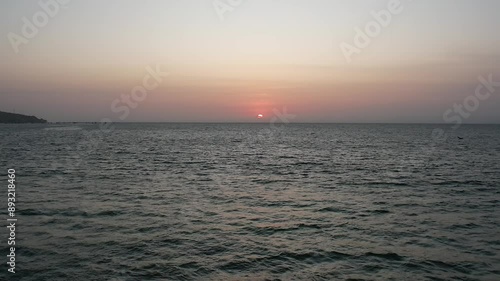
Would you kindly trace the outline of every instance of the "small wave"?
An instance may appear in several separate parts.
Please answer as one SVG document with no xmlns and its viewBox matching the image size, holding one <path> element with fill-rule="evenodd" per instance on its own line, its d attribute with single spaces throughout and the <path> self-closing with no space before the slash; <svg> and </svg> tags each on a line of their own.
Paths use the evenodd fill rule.
<svg viewBox="0 0 500 281">
<path fill-rule="evenodd" d="M 462 273 L 469 273 L 472 271 L 467 267 L 470 267 L 470 264 L 450 263 L 445 262 L 443 261 L 431 260 L 427 260 L 421 263 L 428 265 L 445 269 L 453 270 Z"/>
<path fill-rule="evenodd" d="M 95 217 L 112 216 L 116 216 L 124 213 L 120 212 L 122 211 L 110 210 L 104 211 L 96 213 L 89 213 L 85 211 L 73 209 L 59 210 L 44 210 L 46 211 L 31 209 L 18 210 L 20 215 L 25 216 L 60 216 L 71 217 L 75 216 L 88 217 Z"/>
<path fill-rule="evenodd" d="M 455 224 L 450 226 L 449 229 L 472 229 L 482 227 L 478 225 L 473 223 L 467 223 L 465 224 Z"/>
<path fill-rule="evenodd" d="M 228 270 L 247 270 L 253 267 L 265 264 L 266 265 L 287 262 L 294 263 L 297 261 L 310 264 L 316 264 L 321 263 L 341 260 L 352 257 L 351 255 L 339 252 L 334 251 L 324 252 L 293 252 L 285 251 L 287 252 L 281 252 L 277 254 L 264 256 L 260 256 L 255 258 L 249 258 L 238 260 L 234 260 L 226 263 L 219 267 L 219 269 L 227 271 Z"/>
<path fill-rule="evenodd" d="M 286 159 L 292 159 L 297 158 L 295 156 L 283 155 L 282 155 L 277 158 Z"/>
<path fill-rule="evenodd" d="M 305 166 L 309 165 L 314 166 L 322 166 L 326 164 L 319 162 L 297 162 L 295 163 L 289 164 L 292 166 Z"/>
<path fill-rule="evenodd" d="M 448 180 L 449 181 L 430 182 L 434 185 L 440 186 L 455 185 L 459 186 L 476 185 L 484 185 L 484 182 L 479 180 L 466 180 L 462 181 L 452 180 Z"/>
<path fill-rule="evenodd" d="M 141 233 L 150 232 L 155 229 L 157 229 L 160 227 L 151 226 L 147 226 L 149 227 L 143 227 L 136 230 Z"/>
<path fill-rule="evenodd" d="M 380 186 L 378 185 L 387 186 L 409 186 L 409 184 L 408 183 L 400 182 L 395 182 L 385 181 L 381 182 L 377 181 L 378 182 L 369 182 L 368 184 L 372 186 Z M 363 185 L 366 183 L 359 183 L 361 184 L 356 184 L 359 185 Z"/>
<path fill-rule="evenodd" d="M 70 229 L 75 230 L 79 230 L 84 229 L 88 227 L 87 225 L 80 224 L 76 223 L 78 224 L 73 224 L 70 228 Z"/>
<path fill-rule="evenodd" d="M 309 259 L 315 263 L 326 262 L 334 260 L 338 260 L 353 257 L 353 256 L 348 254 L 336 251 L 330 251 L 324 252 L 319 252 L 283 252 L 273 258 L 286 259 L 290 259 L 302 261 Z"/>
<path fill-rule="evenodd" d="M 71 131 L 82 130 L 82 128 L 80 127 L 51 127 L 47 128 L 44 128 L 44 130 L 51 131 Z"/>
<path fill-rule="evenodd" d="M 276 180 L 260 179 L 256 179 L 252 180 L 252 182 L 260 184 L 268 184 L 280 182 L 286 182 L 286 180 Z"/>
<path fill-rule="evenodd" d="M 97 216 L 114 216 L 121 215 L 122 213 L 121 211 L 111 210 L 106 210 L 108 211 L 103 211 L 96 214 L 94 215 Z"/>
<path fill-rule="evenodd" d="M 276 233 L 292 231 L 295 231 L 303 229 L 323 229 L 328 227 L 331 225 L 312 224 L 302 223 L 301 223 L 289 226 L 271 226 L 251 227 L 247 227 L 244 229 L 252 231 L 259 235 L 272 235 Z"/>
<path fill-rule="evenodd" d="M 31 209 L 20 209 L 16 211 L 22 216 L 31 216 L 44 215 L 44 213 L 39 210 Z"/>
<path fill-rule="evenodd" d="M 317 211 L 320 212 L 333 212 L 342 213 L 347 211 L 345 210 L 340 208 L 332 207 L 324 207 L 326 208 L 322 208 Z"/>
<path fill-rule="evenodd" d="M 374 210 L 370 211 L 370 213 L 379 214 L 385 214 L 392 213 L 388 210 L 382 209 L 376 209 L 378 210 Z"/>
<path fill-rule="evenodd" d="M 405 258 L 395 253 L 378 253 L 368 252 L 363 255 L 369 257 L 374 257 L 391 260 L 396 261 L 401 261 Z"/>
</svg>

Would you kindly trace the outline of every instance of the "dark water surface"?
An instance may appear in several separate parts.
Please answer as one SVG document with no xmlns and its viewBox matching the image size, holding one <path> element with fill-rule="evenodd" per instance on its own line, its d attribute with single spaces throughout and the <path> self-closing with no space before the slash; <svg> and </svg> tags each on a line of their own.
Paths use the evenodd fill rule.
<svg viewBox="0 0 500 281">
<path fill-rule="evenodd" d="M 17 233 L 16 276 L 7 275 L 7 232 L 3 226 L 1 280 L 500 280 L 500 126 L 468 125 L 453 131 L 444 125 L 370 125 L 300 124 L 272 127 L 267 124 L 120 124 L 111 132 L 102 134 L 97 125 L 0 125 L 0 166 L 3 170 L 5 190 L 1 205 L 6 218 L 6 170 L 13 167 L 17 172 Z M 450 135 L 438 142 L 431 137 L 434 128 L 444 128 Z"/>
</svg>

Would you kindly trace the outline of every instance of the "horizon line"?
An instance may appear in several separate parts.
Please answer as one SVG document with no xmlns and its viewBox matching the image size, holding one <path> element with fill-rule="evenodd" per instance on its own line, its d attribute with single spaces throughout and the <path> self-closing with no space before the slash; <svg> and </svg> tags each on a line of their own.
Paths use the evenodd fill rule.
<svg viewBox="0 0 500 281">
<path fill-rule="evenodd" d="M 376 124 L 383 125 L 446 125 L 455 126 L 456 124 L 445 123 L 431 122 L 290 122 L 286 123 L 282 122 L 275 122 L 272 124 L 284 124 L 288 125 L 299 124 L 341 124 L 378 125 Z M 265 122 L 223 121 L 155 121 L 131 121 L 125 122 L 117 121 L 113 121 L 109 123 L 118 124 L 262 124 L 269 124 L 272 122 Z M 99 124 L 104 122 L 98 121 L 48 121 L 42 124 L 64 124 L 68 123 L 73 124 L 81 123 L 86 124 Z M 463 123 L 460 125 L 500 125 L 500 123 Z M 16 124 L 31 124 L 29 123 L 13 123 Z"/>
</svg>

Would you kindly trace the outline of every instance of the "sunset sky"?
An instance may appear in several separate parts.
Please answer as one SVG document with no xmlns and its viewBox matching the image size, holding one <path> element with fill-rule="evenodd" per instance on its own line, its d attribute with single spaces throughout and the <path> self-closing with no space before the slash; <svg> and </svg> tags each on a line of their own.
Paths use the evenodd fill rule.
<svg viewBox="0 0 500 281">
<path fill-rule="evenodd" d="M 8 0 L 0 2 L 0 61 L 0 110 L 34 115 L 52 121 L 97 121 L 107 117 L 115 121 L 206 122 L 264 122 L 272 116 L 274 109 L 284 109 L 297 116 L 292 122 L 420 122 L 443 123 L 443 113 L 473 94 L 479 83 L 478 77 L 492 75 L 494 81 L 500 82 L 500 1 L 446 0 L 401 0 L 401 13 L 392 16 L 390 23 L 348 63 L 340 47 L 342 42 L 353 44 L 357 27 L 362 29 L 374 19 L 371 12 L 386 9 L 390 1 L 280 0 L 246 0 L 224 13 L 221 20 L 212 0 L 106 0 L 74 0 L 61 7 L 34 36 L 18 46 L 18 54 L 13 48 L 9 34 L 22 36 L 23 16 L 32 21 L 36 12 L 43 11 L 38 1 Z M 129 95 L 134 87 L 142 85 L 147 67 L 157 68 L 170 73 L 123 119 L 110 106 L 123 95 Z M 500 86 L 466 121 L 472 123 L 500 123 Z M 263 114 L 265 118 L 257 119 L 257 114 Z"/>
</svg>

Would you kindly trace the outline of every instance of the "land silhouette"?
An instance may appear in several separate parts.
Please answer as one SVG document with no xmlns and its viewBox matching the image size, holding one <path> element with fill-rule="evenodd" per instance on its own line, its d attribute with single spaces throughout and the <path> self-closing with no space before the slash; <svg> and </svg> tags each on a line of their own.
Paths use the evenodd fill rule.
<svg viewBox="0 0 500 281">
<path fill-rule="evenodd" d="M 0 123 L 47 123 L 47 121 L 43 119 L 35 117 L 36 116 L 29 116 L 21 114 L 12 113 L 4 112 L 0 111 Z"/>
</svg>

